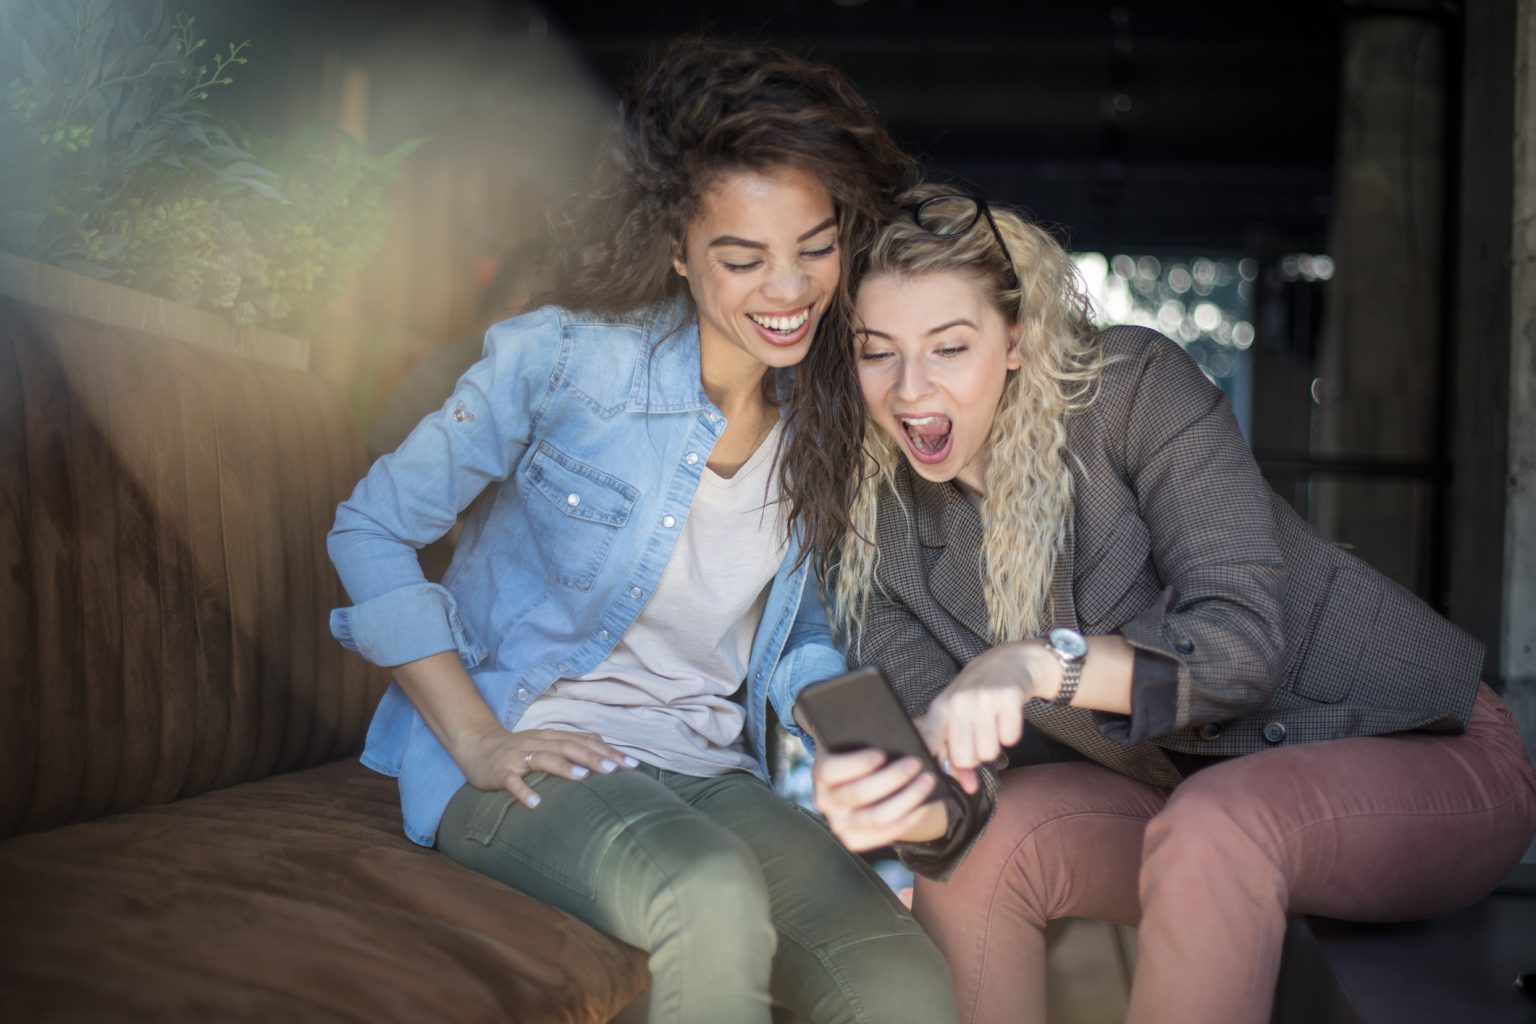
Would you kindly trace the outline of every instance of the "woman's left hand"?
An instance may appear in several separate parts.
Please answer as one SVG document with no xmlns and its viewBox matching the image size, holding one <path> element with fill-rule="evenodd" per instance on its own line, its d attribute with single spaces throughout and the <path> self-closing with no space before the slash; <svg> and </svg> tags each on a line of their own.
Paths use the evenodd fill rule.
<svg viewBox="0 0 1536 1024">
<path fill-rule="evenodd" d="M 814 763 L 815 802 L 833 832 L 850 850 L 861 851 L 882 847 L 898 841 L 926 842 L 944 835 L 948 825 L 948 815 L 943 803 L 930 801 L 938 780 L 913 757 L 903 757 L 886 764 L 886 755 L 879 750 L 868 749 L 840 754 L 819 752 Z"/>
<path fill-rule="evenodd" d="M 1028 642 L 1013 642 L 999 645 L 968 663 L 943 692 L 931 704 L 919 727 L 931 750 L 948 761 L 964 785 L 969 770 L 991 762 L 1023 737 L 1024 707 L 1036 691 Z M 974 792 L 973 785 L 965 785 L 966 790 Z"/>
</svg>

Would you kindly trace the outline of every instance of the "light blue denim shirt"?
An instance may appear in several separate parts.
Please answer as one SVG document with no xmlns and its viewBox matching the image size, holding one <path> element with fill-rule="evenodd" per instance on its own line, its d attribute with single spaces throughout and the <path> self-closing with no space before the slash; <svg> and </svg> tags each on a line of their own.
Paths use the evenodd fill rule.
<svg viewBox="0 0 1536 1024">
<path fill-rule="evenodd" d="M 727 423 L 701 389 L 698 324 L 675 309 L 615 318 L 547 307 L 498 324 L 489 330 L 483 359 L 465 374 L 441 410 L 425 418 L 394 453 L 381 457 L 342 505 L 328 539 L 329 552 L 354 605 L 333 611 L 330 630 L 341 643 L 377 665 L 394 666 L 447 650 L 456 651 L 487 702 L 509 728 L 557 678 L 586 674 L 604 660 L 653 594 L 688 515 L 704 465 Z M 791 538 L 788 555 L 776 575 L 752 647 L 746 682 L 747 740 L 766 776 L 766 702 L 795 734 L 791 706 L 805 684 L 845 670 L 807 563 L 795 568 L 799 538 Z M 372 769 L 398 777 L 406 834 L 421 845 L 432 845 L 443 809 L 466 779 L 397 685 L 391 684 L 374 715 L 362 760 Z M 442 586 L 425 581 L 417 550 L 446 533 L 466 507 L 472 507 Z"/>
</svg>

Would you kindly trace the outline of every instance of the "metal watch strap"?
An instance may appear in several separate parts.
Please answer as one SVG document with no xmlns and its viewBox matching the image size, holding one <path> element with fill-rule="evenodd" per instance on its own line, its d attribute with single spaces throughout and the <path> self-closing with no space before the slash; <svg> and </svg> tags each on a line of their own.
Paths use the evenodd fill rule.
<svg viewBox="0 0 1536 1024">
<path fill-rule="evenodd" d="M 1052 703 L 1058 705 L 1069 705 L 1076 693 L 1083 669 L 1083 658 L 1068 660 L 1063 660 L 1063 679 L 1057 695 L 1053 698 Z"/>
</svg>

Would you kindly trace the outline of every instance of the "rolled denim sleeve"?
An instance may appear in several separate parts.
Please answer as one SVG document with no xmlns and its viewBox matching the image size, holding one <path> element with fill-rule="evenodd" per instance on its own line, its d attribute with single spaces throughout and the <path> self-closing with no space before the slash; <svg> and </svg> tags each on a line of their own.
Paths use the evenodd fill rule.
<svg viewBox="0 0 1536 1024">
<path fill-rule="evenodd" d="M 419 549 L 448 532 L 460 514 L 485 487 L 508 478 L 537 429 L 539 418 L 551 394 L 563 343 L 558 315 L 545 308 L 493 326 L 487 334 L 484 357 L 463 376 L 441 409 L 423 419 L 396 451 L 380 458 L 339 508 L 327 541 L 328 551 L 353 605 L 333 611 L 329 628 L 340 643 L 375 664 L 391 667 L 451 649 L 468 667 L 479 663 L 487 652 L 464 628 L 452 593 L 426 580 L 417 557 Z"/>
<path fill-rule="evenodd" d="M 489 652 L 470 639 L 459 617 L 457 604 L 451 593 L 439 585 L 424 581 L 392 590 L 354 606 L 332 610 L 330 621 L 330 630 L 343 647 L 358 653 L 371 663 L 387 666 L 399 665 L 448 650 L 455 650 L 467 669 L 482 662 Z"/>
<path fill-rule="evenodd" d="M 842 674 L 847 671 L 846 658 L 832 639 L 826 607 L 822 601 L 815 571 L 808 571 L 796 615 L 785 644 L 785 649 L 775 673 L 775 684 L 770 692 L 775 712 L 786 731 L 802 741 L 811 752 L 815 750 L 813 738 L 799 727 L 792 714 L 793 707 L 804 688 L 812 683 Z"/>
</svg>

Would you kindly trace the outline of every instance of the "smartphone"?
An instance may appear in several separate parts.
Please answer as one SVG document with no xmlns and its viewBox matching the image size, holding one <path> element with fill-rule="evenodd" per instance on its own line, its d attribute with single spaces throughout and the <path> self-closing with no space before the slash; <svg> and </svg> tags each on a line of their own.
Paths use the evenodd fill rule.
<svg viewBox="0 0 1536 1024">
<path fill-rule="evenodd" d="M 868 667 L 812 684 L 801 691 L 796 705 L 799 715 L 820 748 L 836 754 L 871 748 L 882 750 L 890 761 L 905 756 L 917 757 L 925 770 L 941 777 L 941 773 L 922 739 L 881 672 L 877 668 Z"/>
</svg>

